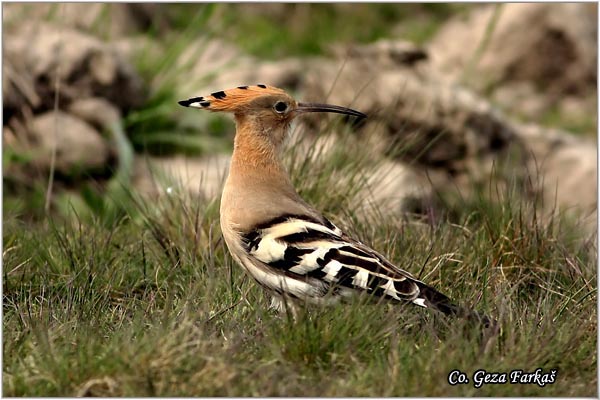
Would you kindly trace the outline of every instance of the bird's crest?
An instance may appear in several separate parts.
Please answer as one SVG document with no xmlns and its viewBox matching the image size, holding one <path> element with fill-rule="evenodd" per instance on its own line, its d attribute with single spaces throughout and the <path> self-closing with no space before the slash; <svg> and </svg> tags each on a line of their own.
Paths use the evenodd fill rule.
<svg viewBox="0 0 600 400">
<path fill-rule="evenodd" d="M 187 107 L 206 109 L 212 111 L 232 111 L 241 107 L 247 103 L 258 97 L 266 95 L 277 95 L 286 94 L 283 90 L 275 87 L 262 84 L 256 84 L 258 85 L 243 86 L 221 91 L 214 92 L 206 96 L 196 97 L 185 100 L 179 101 L 180 105 Z"/>
</svg>

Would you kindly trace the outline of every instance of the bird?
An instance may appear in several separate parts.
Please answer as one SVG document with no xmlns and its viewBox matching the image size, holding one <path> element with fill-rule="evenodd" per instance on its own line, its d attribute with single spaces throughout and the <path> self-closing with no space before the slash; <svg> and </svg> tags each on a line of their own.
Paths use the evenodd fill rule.
<svg viewBox="0 0 600 400">
<path fill-rule="evenodd" d="M 262 84 L 237 87 L 179 101 L 180 106 L 233 114 L 236 125 L 233 152 L 220 203 L 220 223 L 223 237 L 233 259 L 260 285 L 272 295 L 270 307 L 280 312 L 293 311 L 298 303 L 326 305 L 333 304 L 362 292 L 398 303 L 411 303 L 421 307 L 433 309 L 449 315 L 458 315 L 474 318 L 488 326 L 491 319 L 472 310 L 458 306 L 447 296 L 391 262 L 380 253 L 345 233 L 298 194 L 282 161 L 283 147 L 293 119 L 307 113 L 336 113 L 362 120 L 368 117 L 364 113 L 345 107 L 328 104 L 298 102 L 282 89 Z"/>
</svg>

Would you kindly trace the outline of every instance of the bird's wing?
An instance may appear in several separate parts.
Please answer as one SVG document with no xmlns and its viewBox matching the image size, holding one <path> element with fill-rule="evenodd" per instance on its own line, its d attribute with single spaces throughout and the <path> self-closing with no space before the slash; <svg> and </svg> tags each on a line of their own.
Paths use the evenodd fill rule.
<svg viewBox="0 0 600 400">
<path fill-rule="evenodd" d="M 269 266 L 273 271 L 295 279 L 326 282 L 329 286 L 337 286 L 366 291 L 377 296 L 382 296 L 398 300 L 407 300 L 424 307 L 431 306 L 440 309 L 438 303 L 446 303 L 449 308 L 452 304 L 447 297 L 414 278 L 411 274 L 393 265 L 381 255 L 363 244 L 347 236 L 338 228 L 326 219 L 320 220 L 308 216 L 284 215 L 260 225 L 243 236 L 244 248 L 249 256 Z"/>
</svg>

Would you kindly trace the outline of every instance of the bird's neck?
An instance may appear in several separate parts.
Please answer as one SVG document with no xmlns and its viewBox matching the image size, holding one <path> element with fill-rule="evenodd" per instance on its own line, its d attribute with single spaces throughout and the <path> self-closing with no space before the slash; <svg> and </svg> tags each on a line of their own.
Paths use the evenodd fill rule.
<svg viewBox="0 0 600 400">
<path fill-rule="evenodd" d="M 284 214 L 291 214 L 300 215 L 311 213 L 310 208 L 300 197 L 293 186 L 289 176 L 281 161 L 282 143 L 286 133 L 286 127 L 273 128 L 281 131 L 265 131 L 258 120 L 247 120 L 237 117 L 236 121 L 237 129 L 234 144 L 234 149 L 229 171 L 221 199 L 221 224 L 225 232 L 231 229 L 241 232 L 248 231 L 261 222 L 267 221 Z"/>
<path fill-rule="evenodd" d="M 250 185 L 263 185 L 263 187 L 274 188 L 295 193 L 287 171 L 281 161 L 281 154 L 284 140 L 288 128 L 284 126 L 269 128 L 262 126 L 258 120 L 248 118 L 236 117 L 236 136 L 234 142 L 234 148 L 230 168 L 230 179 L 239 179 Z M 272 131 L 265 130 L 272 129 Z"/>
</svg>

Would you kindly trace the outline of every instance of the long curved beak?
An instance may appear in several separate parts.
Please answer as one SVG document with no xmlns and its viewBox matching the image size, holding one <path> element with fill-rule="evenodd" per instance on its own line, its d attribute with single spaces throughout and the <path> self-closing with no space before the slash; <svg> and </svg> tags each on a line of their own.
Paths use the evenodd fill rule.
<svg viewBox="0 0 600 400">
<path fill-rule="evenodd" d="M 334 105 L 314 103 L 298 103 L 295 111 L 300 113 L 311 112 L 326 112 L 343 114 L 357 117 L 361 119 L 367 118 L 367 115 L 358 111 L 348 108 Z"/>
</svg>

